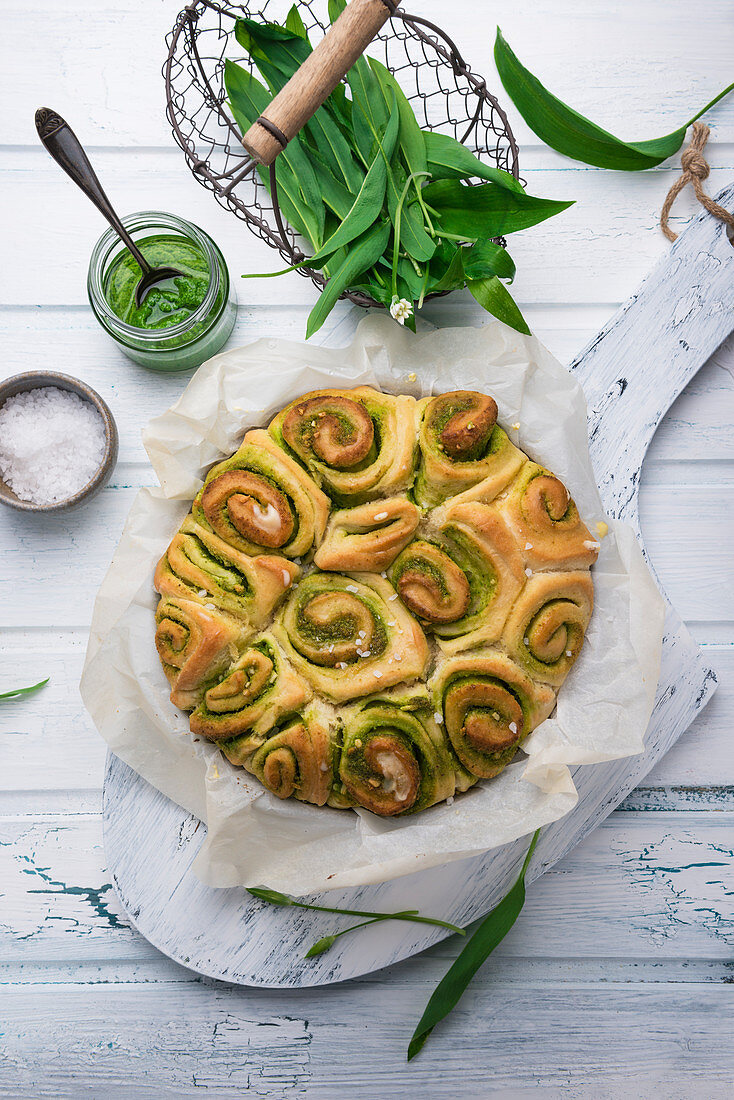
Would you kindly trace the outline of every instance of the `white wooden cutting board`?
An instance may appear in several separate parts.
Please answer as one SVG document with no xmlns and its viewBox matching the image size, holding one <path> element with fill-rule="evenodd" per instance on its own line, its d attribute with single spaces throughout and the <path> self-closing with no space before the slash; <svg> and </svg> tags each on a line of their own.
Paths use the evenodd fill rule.
<svg viewBox="0 0 734 1100">
<path fill-rule="evenodd" d="M 272 987 L 300 987 L 342 981 L 394 963 L 442 939 L 442 931 L 396 922 L 365 929 L 357 936 L 341 940 L 325 955 L 305 962 L 302 957 L 309 944 L 344 925 L 338 917 L 260 905 L 241 889 L 215 890 L 203 886 L 189 870 L 205 834 L 205 826 L 154 789 L 112 754 L 108 757 L 103 810 L 106 859 L 119 897 L 139 931 L 168 956 L 201 973 L 235 983 Z M 633 525 L 639 536 L 638 491 L 641 465 L 657 427 L 669 406 L 734 328 L 734 249 L 722 224 L 702 212 L 628 302 L 572 364 L 583 385 L 589 406 L 590 450 L 606 512 Z M 660 682 L 643 755 L 576 769 L 573 776 L 580 796 L 575 810 L 543 831 L 529 871 L 528 882 L 542 874 L 612 811 L 686 729 L 711 696 L 717 681 L 674 609 L 668 603 Z M 525 838 L 499 850 L 379 885 L 329 893 L 327 905 L 388 911 L 414 907 L 463 925 L 485 914 L 509 888 L 528 843 Z M 729 209 L 734 206 L 734 184 L 717 197 Z"/>
</svg>

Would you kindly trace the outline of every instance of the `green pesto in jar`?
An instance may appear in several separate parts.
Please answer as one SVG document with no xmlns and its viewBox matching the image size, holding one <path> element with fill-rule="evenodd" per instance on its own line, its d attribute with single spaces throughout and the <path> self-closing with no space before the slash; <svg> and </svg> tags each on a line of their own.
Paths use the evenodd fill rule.
<svg viewBox="0 0 734 1100">
<path fill-rule="evenodd" d="M 199 309 L 206 296 L 210 280 L 209 266 L 205 255 L 194 242 L 181 236 L 169 234 L 156 234 L 135 242 L 152 267 L 171 267 L 180 271 L 182 275 L 163 280 L 150 288 L 140 306 L 135 303 L 135 290 L 141 279 L 141 270 L 130 252 L 126 248 L 112 263 L 105 278 L 104 294 L 112 310 L 119 319 L 133 327 L 149 330 L 166 329 L 185 321 Z"/>
</svg>

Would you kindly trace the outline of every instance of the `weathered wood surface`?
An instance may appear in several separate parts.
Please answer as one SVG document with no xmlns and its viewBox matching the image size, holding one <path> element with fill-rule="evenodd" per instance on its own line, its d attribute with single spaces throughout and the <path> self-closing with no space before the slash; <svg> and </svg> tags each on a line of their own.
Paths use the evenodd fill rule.
<svg viewBox="0 0 734 1100">
<path fill-rule="evenodd" d="M 407 1037 L 455 948 L 451 940 L 384 973 L 318 991 L 249 990 L 203 980 L 159 954 L 129 927 L 115 903 L 103 858 L 100 809 L 105 750 L 84 713 L 76 690 L 93 597 L 136 487 L 153 481 L 138 436 L 143 422 L 172 403 L 187 379 L 152 375 L 123 360 L 92 321 L 84 296 L 87 253 L 104 226 L 36 144 L 32 108 L 49 103 L 61 110 L 91 147 L 103 181 L 124 210 L 165 207 L 198 221 L 222 244 L 233 274 L 270 265 L 272 257 L 187 176 L 162 118 L 162 36 L 181 4 L 122 0 L 7 2 L 0 46 L 8 93 L 2 138 L 0 230 L 5 252 L 0 278 L 3 377 L 42 362 L 85 378 L 110 401 L 122 431 L 121 462 L 94 519 L 80 512 L 76 524 L 30 524 L 0 515 L 0 682 L 8 686 L 52 672 L 46 692 L 0 711 L 0 1096 L 193 1097 L 206 1085 L 211 1095 L 333 1098 L 345 1096 L 514 1097 L 535 1092 L 572 1099 L 729 1098 L 734 1070 L 731 1042 L 732 824 L 734 805 L 734 588 L 730 583 L 734 530 L 734 352 L 714 357 L 675 402 L 654 439 L 642 472 L 640 514 L 647 549 L 669 595 L 720 676 L 720 688 L 692 727 L 606 822 L 532 886 L 524 916 L 453 1017 L 409 1068 L 403 1060 Z M 489 74 L 495 21 L 521 57 L 558 94 L 622 137 L 649 137 L 673 130 L 730 79 L 734 29 L 728 0 L 703 0 L 697 7 L 661 0 L 610 6 L 571 0 L 539 0 L 532 8 L 498 0 L 487 15 L 475 4 L 420 0 L 421 13 L 446 25 L 477 71 Z M 580 201 L 564 215 L 514 241 L 518 298 L 536 333 L 563 362 L 570 362 L 668 248 L 655 225 L 662 198 L 678 171 L 675 163 L 635 176 L 585 169 L 541 148 L 510 108 L 530 191 Z M 295 276 L 240 287 L 241 308 L 232 347 L 266 333 L 299 339 L 312 298 L 307 282 Z M 712 192 L 734 179 L 734 96 L 711 113 Z M 430 307 L 440 324 L 481 323 L 481 314 L 466 296 L 455 295 Z M 680 230 L 696 207 L 687 194 L 676 205 L 674 226 Z M 333 323 L 349 325 L 348 308 L 339 305 Z M 98 911 L 95 890 L 118 922 Z M 53 881 L 36 875 L 29 858 Z"/>
</svg>

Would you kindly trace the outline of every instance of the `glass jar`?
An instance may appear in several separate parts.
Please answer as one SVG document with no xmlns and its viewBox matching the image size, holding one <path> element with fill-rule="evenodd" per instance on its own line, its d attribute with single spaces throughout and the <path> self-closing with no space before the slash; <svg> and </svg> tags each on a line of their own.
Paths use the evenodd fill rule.
<svg viewBox="0 0 734 1100">
<path fill-rule="evenodd" d="M 124 226 L 137 243 L 154 235 L 179 236 L 192 243 L 206 259 L 209 272 L 209 284 L 203 301 L 188 317 L 170 327 L 146 329 L 134 326 L 120 319 L 112 308 L 106 294 L 110 272 L 123 255 L 130 254 L 113 229 L 107 230 L 95 245 L 90 261 L 87 284 L 89 300 L 97 320 L 129 358 L 146 367 L 161 371 L 184 371 L 196 367 L 219 351 L 231 334 L 236 317 L 237 303 L 224 259 L 218 247 L 208 235 L 190 222 L 171 214 L 159 212 L 141 212 L 122 218 Z"/>
</svg>

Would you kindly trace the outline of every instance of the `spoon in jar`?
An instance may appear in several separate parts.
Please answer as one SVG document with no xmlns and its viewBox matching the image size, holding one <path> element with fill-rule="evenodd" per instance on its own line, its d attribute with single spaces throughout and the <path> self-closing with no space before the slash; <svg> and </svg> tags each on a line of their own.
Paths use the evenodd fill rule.
<svg viewBox="0 0 734 1100">
<path fill-rule="evenodd" d="M 142 277 L 135 289 L 135 304 L 140 307 L 149 289 L 161 281 L 183 275 L 182 271 L 169 267 L 152 267 L 145 258 L 122 224 L 100 183 L 78 139 L 64 119 L 51 109 L 41 108 L 35 112 L 35 123 L 40 140 L 50 154 L 100 211 L 130 251 L 142 272 Z"/>
</svg>

